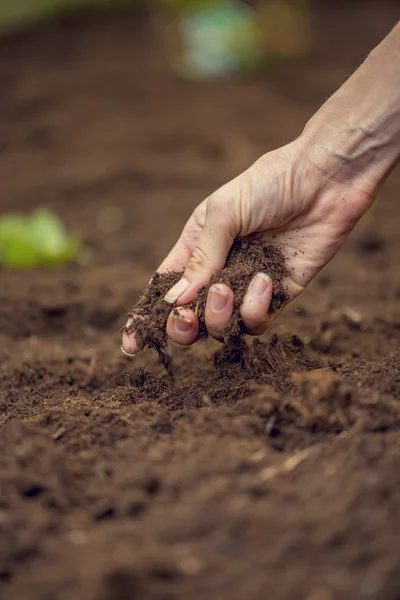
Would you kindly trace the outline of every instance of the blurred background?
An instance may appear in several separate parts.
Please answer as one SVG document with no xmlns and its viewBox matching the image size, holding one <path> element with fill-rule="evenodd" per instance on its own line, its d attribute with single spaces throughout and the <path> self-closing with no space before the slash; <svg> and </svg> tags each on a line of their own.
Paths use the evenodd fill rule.
<svg viewBox="0 0 400 600">
<path fill-rule="evenodd" d="M 250 0 L 153 0 L 0 0 L 0 214 L 18 211 L 25 217 L 0 225 L 0 245 L 5 266 L 5 244 L 13 244 L 9 266 L 60 266 L 72 261 L 82 266 L 120 265 L 125 277 L 132 273 L 132 263 L 136 264 L 137 291 L 171 247 L 193 208 L 207 195 L 250 165 L 258 156 L 295 138 L 316 109 L 345 80 L 389 30 L 398 18 L 398 2 L 371 0 Z M 48 211 L 27 222 L 26 217 L 39 207 Z M 31 261 L 33 245 L 37 262 Z"/>
<path fill-rule="evenodd" d="M 293 341 L 287 376 L 307 346 L 344 379 L 306 377 L 295 402 L 304 404 L 299 423 L 288 401 L 292 392 L 257 391 L 255 400 L 233 406 L 239 386 L 236 378 L 226 407 L 201 398 L 191 393 L 182 401 L 184 387 L 204 389 L 213 368 L 211 343 L 172 349 L 177 366 L 177 395 L 153 358 L 144 352 L 131 363 L 120 353 L 121 331 L 127 315 L 197 204 L 268 151 L 292 141 L 323 102 L 344 82 L 400 17 L 399 0 L 275 0 L 210 2 L 170 0 L 143 3 L 111 0 L 0 0 L 0 423 L 7 423 L 0 439 L 6 495 L 1 505 L 0 596 L 14 600 L 62 598 L 109 600 L 126 597 L 128 588 L 136 598 L 228 598 L 399 599 L 398 435 L 400 299 L 399 168 L 391 174 L 374 209 L 335 259 L 267 331 Z M 264 481 L 256 477 L 315 440 L 323 450 L 286 480 Z M 124 376 L 129 367 L 143 366 L 162 377 Z M 226 398 L 226 377 L 218 383 L 220 398 Z M 276 359 L 278 381 L 287 368 Z M 281 397 L 285 413 L 271 411 Z M 253 459 L 265 445 L 265 458 Z M 246 379 L 243 394 L 253 387 Z"/>
<path fill-rule="evenodd" d="M 296 59 L 306 54 L 312 48 L 312 32 L 308 0 L 271 0 L 255 2 L 245 2 L 241 0 L 194 0 L 188 3 L 181 0 L 159 0 L 152 2 L 133 0 L 17 0 L 11 3 L 2 1 L 0 8 L 0 34 L 5 38 L 31 32 L 52 22 L 58 24 L 75 14 L 76 21 L 71 26 L 73 31 L 80 18 L 85 22 L 89 15 L 103 19 L 102 28 L 109 16 L 132 19 L 134 14 L 141 14 L 151 46 L 158 48 L 160 62 L 164 62 L 171 74 L 185 81 L 203 81 L 250 75 L 274 68 L 282 60 Z M 87 245 L 83 246 L 78 238 L 70 236 L 57 216 L 48 209 L 41 209 L 30 217 L 19 214 L 6 215 L 0 219 L 0 263 L 7 267 L 34 268 L 40 266 L 60 266 L 74 260 L 87 263 L 93 255 Z M 124 218 L 119 208 L 111 205 L 98 214 L 99 228 L 106 233 L 116 231 L 122 226 Z M 70 51 L 66 48 L 64 59 L 71 57 Z M 132 28 L 132 44 L 136 34 Z M 108 73 L 114 68 L 107 64 Z M 43 44 L 48 32 L 44 32 Z M 132 80 L 136 77 L 132 68 Z M 52 52 L 50 43 L 47 51 Z"/>
</svg>

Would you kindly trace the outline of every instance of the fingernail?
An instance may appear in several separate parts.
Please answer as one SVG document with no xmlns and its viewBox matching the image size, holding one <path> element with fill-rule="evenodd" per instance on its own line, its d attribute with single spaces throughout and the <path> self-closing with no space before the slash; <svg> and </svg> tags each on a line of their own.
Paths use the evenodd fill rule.
<svg viewBox="0 0 400 600">
<path fill-rule="evenodd" d="M 128 315 L 129 317 L 123 329 L 125 332 L 129 330 L 132 325 L 134 320 L 132 315 Z"/>
<path fill-rule="evenodd" d="M 248 291 L 249 294 L 261 297 L 265 294 L 271 284 L 271 278 L 267 274 L 263 273 L 258 273 L 252 280 L 249 286 Z"/>
<path fill-rule="evenodd" d="M 192 324 L 191 320 L 186 318 L 183 316 L 179 314 L 174 314 L 174 325 L 176 330 L 180 333 L 185 333 L 189 332 L 192 328 Z"/>
<path fill-rule="evenodd" d="M 190 284 L 188 280 L 183 277 L 179 282 L 172 287 L 167 293 L 164 298 L 165 301 L 173 305 L 179 297 L 187 290 Z"/>
<path fill-rule="evenodd" d="M 221 312 L 226 308 L 228 301 L 228 292 L 224 287 L 217 284 L 218 285 L 213 285 L 210 289 L 210 307 L 213 311 L 217 312 Z"/>
<path fill-rule="evenodd" d="M 129 353 L 121 344 L 121 348 L 120 348 L 123 354 L 128 357 L 131 358 L 135 357 L 137 355 L 134 353 Z"/>
</svg>

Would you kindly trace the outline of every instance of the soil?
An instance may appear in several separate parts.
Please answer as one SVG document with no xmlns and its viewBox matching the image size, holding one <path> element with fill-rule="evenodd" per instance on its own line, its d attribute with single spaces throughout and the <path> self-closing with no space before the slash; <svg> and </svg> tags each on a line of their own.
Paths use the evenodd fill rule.
<svg viewBox="0 0 400 600">
<path fill-rule="evenodd" d="M 240 307 L 249 284 L 255 273 L 261 272 L 268 273 L 273 282 L 273 292 L 268 313 L 272 315 L 282 309 L 289 299 L 285 284 L 286 269 L 283 249 L 277 244 L 266 243 L 256 237 L 247 241 L 238 238 L 234 242 L 228 255 L 224 268 L 212 277 L 209 284 L 200 289 L 196 300 L 185 306 L 192 309 L 198 317 L 199 341 L 209 337 L 205 321 L 205 311 L 209 288 L 216 283 L 226 283 L 234 292 L 235 302 L 232 318 L 224 333 L 224 344 L 218 366 L 222 373 L 232 360 L 236 356 L 235 362 L 249 362 L 251 351 L 243 338 L 246 333 L 246 329 L 240 316 Z M 168 339 L 166 328 L 168 316 L 172 306 L 164 301 L 164 296 L 181 278 L 185 272 L 155 273 L 130 314 L 128 324 L 123 328 L 127 333 L 134 332 L 140 348 L 153 348 L 158 352 L 159 360 L 173 377 L 172 361 L 166 350 Z M 249 366 L 252 370 L 254 365 L 250 362 Z M 222 356 L 227 358 L 221 362 Z"/>
<path fill-rule="evenodd" d="M 361 2 L 317 5 L 314 18 L 315 41 L 312 55 L 258 78 L 189 85 L 172 77 L 146 19 L 132 14 L 81 16 L 0 42 L 0 210 L 30 210 L 39 204 L 55 210 L 86 242 L 85 264 L 31 271 L 1 271 L 0 296 L 0 598 L 7 600 L 243 599 L 338 600 L 395 600 L 400 596 L 399 509 L 400 471 L 400 376 L 399 169 L 391 174 L 373 208 L 357 227 L 339 255 L 294 303 L 288 306 L 261 339 L 251 342 L 247 360 L 208 339 L 188 349 L 169 345 L 175 371 L 172 379 L 151 349 L 130 361 L 120 353 L 120 332 L 130 307 L 138 301 L 150 278 L 175 241 L 190 212 L 204 198 L 262 154 L 296 137 L 307 119 L 357 65 L 398 19 L 397 3 Z"/>
</svg>

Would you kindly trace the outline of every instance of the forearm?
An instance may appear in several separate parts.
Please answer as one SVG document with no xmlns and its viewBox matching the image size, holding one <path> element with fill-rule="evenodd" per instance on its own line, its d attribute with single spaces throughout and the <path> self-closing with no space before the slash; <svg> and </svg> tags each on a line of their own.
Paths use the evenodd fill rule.
<svg viewBox="0 0 400 600">
<path fill-rule="evenodd" d="M 385 39 L 370 54 L 362 65 L 348 80 L 322 107 L 307 124 L 303 134 L 309 141 L 309 159 L 330 177 L 346 182 L 361 190 L 372 193 L 400 158 L 400 22 Z"/>
</svg>

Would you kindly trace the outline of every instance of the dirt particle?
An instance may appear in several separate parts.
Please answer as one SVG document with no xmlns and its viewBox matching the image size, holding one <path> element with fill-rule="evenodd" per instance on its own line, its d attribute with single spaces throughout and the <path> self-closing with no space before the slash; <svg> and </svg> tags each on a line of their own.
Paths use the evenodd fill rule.
<svg viewBox="0 0 400 600">
<path fill-rule="evenodd" d="M 201 289 L 196 300 L 188 306 L 195 311 L 199 322 L 199 339 L 207 339 L 208 333 L 205 322 L 205 308 L 209 288 L 215 283 L 225 283 L 231 287 L 235 295 L 234 312 L 230 323 L 224 333 L 225 342 L 223 352 L 219 356 L 219 368 L 221 368 L 221 361 L 229 363 L 242 361 L 241 357 L 247 347 L 242 338 L 246 332 L 239 310 L 250 281 L 257 272 L 267 273 L 273 281 L 273 293 L 269 312 L 272 314 L 280 310 L 289 300 L 285 284 L 286 274 L 285 257 L 279 244 L 266 243 L 257 238 L 244 242 L 238 239 L 234 242 L 228 256 L 224 269 L 214 275 L 208 285 Z M 167 318 L 171 310 L 171 305 L 164 301 L 165 294 L 182 277 L 183 272 L 175 273 L 155 274 L 131 314 L 131 322 L 125 331 L 130 332 L 134 331 L 140 346 L 155 349 L 158 353 L 160 361 L 172 375 L 172 362 L 166 351 L 168 339 L 166 331 Z"/>
</svg>

